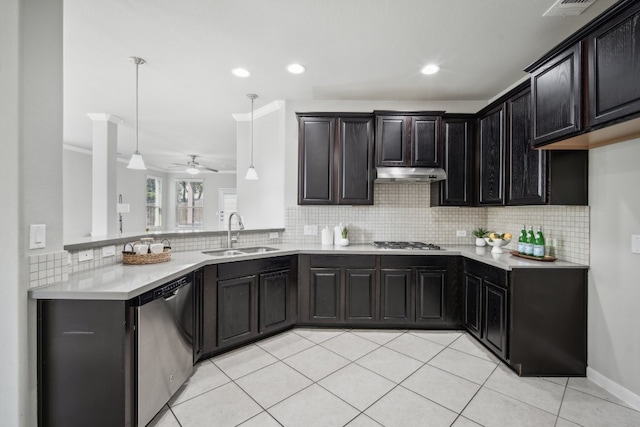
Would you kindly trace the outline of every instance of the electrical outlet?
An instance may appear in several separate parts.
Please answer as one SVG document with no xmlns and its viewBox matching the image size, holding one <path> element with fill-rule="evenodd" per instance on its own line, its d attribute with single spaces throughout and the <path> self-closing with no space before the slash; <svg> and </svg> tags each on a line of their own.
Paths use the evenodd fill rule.
<svg viewBox="0 0 640 427">
<path fill-rule="evenodd" d="M 304 235 L 315 236 L 318 234 L 318 226 L 316 225 L 304 225 Z"/>
<path fill-rule="evenodd" d="M 102 257 L 105 258 L 103 257 L 115 256 L 115 249 L 116 251 L 115 245 L 109 245 L 111 246 L 106 246 L 102 247 Z"/>
<path fill-rule="evenodd" d="M 631 252 L 636 254 L 640 254 L 640 235 L 632 235 L 632 245 Z"/>
<path fill-rule="evenodd" d="M 277 232 L 270 232 L 269 235 L 269 239 L 278 239 L 279 237 L 279 233 Z"/>
<path fill-rule="evenodd" d="M 466 230 L 457 230 L 456 233 L 456 237 L 466 237 Z"/>
<path fill-rule="evenodd" d="M 88 261 L 93 259 L 93 249 L 86 249 L 88 250 L 79 251 L 78 254 L 79 262 L 83 262 Z"/>
</svg>

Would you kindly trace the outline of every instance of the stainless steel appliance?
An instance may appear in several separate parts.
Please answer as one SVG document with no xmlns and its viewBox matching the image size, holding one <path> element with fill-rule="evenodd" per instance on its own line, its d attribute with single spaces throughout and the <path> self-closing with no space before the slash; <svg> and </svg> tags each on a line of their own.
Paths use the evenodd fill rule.
<svg viewBox="0 0 640 427">
<path fill-rule="evenodd" d="M 193 297 L 192 290 L 193 274 L 189 274 L 141 295 L 138 299 L 136 332 L 137 341 L 137 425 L 144 426 L 156 415 L 193 372 Z"/>
<path fill-rule="evenodd" d="M 442 250 L 440 246 L 433 244 L 429 243 L 417 242 L 393 241 L 374 241 L 372 244 L 374 247 L 382 249 L 393 249 L 426 250 Z"/>
</svg>

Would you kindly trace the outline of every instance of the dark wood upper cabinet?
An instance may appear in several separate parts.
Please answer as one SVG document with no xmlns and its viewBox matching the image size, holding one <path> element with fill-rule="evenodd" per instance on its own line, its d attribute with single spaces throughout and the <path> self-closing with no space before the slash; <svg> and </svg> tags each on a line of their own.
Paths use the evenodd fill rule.
<svg viewBox="0 0 640 427">
<path fill-rule="evenodd" d="M 385 116 L 376 116 L 376 136 L 375 140 L 376 158 L 376 166 L 406 166 L 409 162 L 408 144 L 407 123 L 407 116 Z"/>
<path fill-rule="evenodd" d="M 640 2 L 633 7 L 596 30 L 587 39 L 588 75 L 588 96 L 589 126 L 596 126 L 634 114 L 640 113 Z"/>
<path fill-rule="evenodd" d="M 338 118 L 339 138 L 339 157 L 338 161 L 340 167 L 338 177 L 339 186 L 337 204 L 373 204 L 374 158 L 373 152 L 374 148 L 374 140 L 373 117 L 369 115 L 364 117 L 342 117 Z"/>
<path fill-rule="evenodd" d="M 515 95 L 507 101 L 508 121 L 507 131 L 508 135 L 507 194 L 506 205 L 526 205 L 545 204 L 547 200 L 547 151 L 533 149 L 531 142 L 531 94 L 529 88 Z"/>
<path fill-rule="evenodd" d="M 579 42 L 551 59 L 532 72 L 531 76 L 532 104 L 532 138 L 534 146 L 541 146 L 578 133 L 582 128 L 581 113 L 582 65 L 582 44 Z"/>
<path fill-rule="evenodd" d="M 431 184 L 432 195 L 431 200 L 432 205 L 447 206 L 471 206 L 474 199 L 472 178 L 474 174 L 473 158 L 475 131 L 475 115 L 445 115 L 443 119 L 443 148 L 442 152 L 443 166 L 447 174 L 447 179 L 437 183 Z"/>
<path fill-rule="evenodd" d="M 479 205 L 502 205 L 505 203 L 504 192 L 504 167 L 505 145 L 505 103 L 500 103 L 499 105 L 481 114 L 478 121 L 478 154 L 479 200 Z"/>
<path fill-rule="evenodd" d="M 302 205 L 345 204 L 349 205 L 360 204 L 373 204 L 373 189 L 374 173 L 373 147 L 374 137 L 372 114 L 341 113 L 298 113 L 299 129 L 299 156 L 298 203 Z"/>
<path fill-rule="evenodd" d="M 299 186 L 298 204 L 333 204 L 335 199 L 334 194 L 334 170 L 333 163 L 335 143 L 335 117 L 299 117 Z"/>
<path fill-rule="evenodd" d="M 376 166 L 399 167 L 442 167 L 442 146 L 441 129 L 443 112 L 397 113 L 379 111 L 374 113 L 376 117 L 376 134 L 375 138 L 376 160 Z"/>
</svg>

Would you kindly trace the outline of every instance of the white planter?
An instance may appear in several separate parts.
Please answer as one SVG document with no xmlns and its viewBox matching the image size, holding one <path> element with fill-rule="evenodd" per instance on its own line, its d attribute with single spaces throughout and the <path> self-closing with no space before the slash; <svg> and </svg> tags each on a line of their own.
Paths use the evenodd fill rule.
<svg viewBox="0 0 640 427">
<path fill-rule="evenodd" d="M 481 247 L 485 246 L 486 244 L 486 240 L 485 242 L 484 238 L 476 238 L 475 245 Z"/>
</svg>

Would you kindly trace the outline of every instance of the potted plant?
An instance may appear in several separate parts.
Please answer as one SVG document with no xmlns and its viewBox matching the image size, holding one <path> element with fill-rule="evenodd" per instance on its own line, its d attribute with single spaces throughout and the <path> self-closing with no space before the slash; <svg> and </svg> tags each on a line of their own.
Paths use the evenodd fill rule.
<svg viewBox="0 0 640 427">
<path fill-rule="evenodd" d="M 347 227 L 343 227 L 341 233 L 341 237 L 342 237 L 339 243 L 337 243 L 341 246 L 347 246 L 349 245 L 349 241 L 348 236 L 349 231 Z"/>
<path fill-rule="evenodd" d="M 472 235 L 476 238 L 475 242 L 476 246 L 485 246 L 487 242 L 483 239 L 489 232 L 489 230 L 488 230 L 481 227 L 477 228 L 472 231 Z"/>
</svg>

